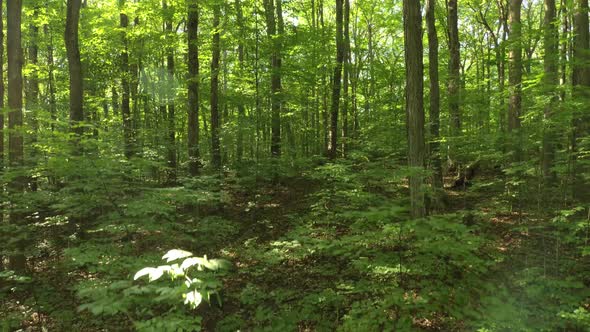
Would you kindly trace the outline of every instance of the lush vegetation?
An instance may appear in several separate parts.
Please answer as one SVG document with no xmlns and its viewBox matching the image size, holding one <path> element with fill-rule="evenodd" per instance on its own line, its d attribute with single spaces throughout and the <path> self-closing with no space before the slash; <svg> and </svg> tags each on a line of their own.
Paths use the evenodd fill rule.
<svg viewBox="0 0 590 332">
<path fill-rule="evenodd" d="M 0 331 L 590 331 L 590 38 L 587 0 L 409 0 L 391 1 L 369 0 L 0 0 L 0 274 Z"/>
</svg>

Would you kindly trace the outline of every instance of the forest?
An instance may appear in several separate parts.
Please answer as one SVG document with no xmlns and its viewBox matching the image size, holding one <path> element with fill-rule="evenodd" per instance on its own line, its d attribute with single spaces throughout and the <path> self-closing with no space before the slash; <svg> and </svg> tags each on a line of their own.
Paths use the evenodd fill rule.
<svg viewBox="0 0 590 332">
<path fill-rule="evenodd" d="M 0 0 L 0 331 L 222 331 L 480 331 L 590 331 L 590 33 L 588 0 Z"/>
</svg>

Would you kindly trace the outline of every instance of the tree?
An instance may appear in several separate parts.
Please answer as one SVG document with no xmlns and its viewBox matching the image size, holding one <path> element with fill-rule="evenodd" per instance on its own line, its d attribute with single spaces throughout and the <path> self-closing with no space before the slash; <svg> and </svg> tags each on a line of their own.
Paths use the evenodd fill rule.
<svg viewBox="0 0 590 332">
<path fill-rule="evenodd" d="M 543 87 L 545 91 L 551 95 L 549 103 L 545 106 L 544 113 L 544 121 L 545 123 L 543 135 L 543 143 L 542 170 L 546 183 L 554 182 L 556 175 L 552 169 L 555 156 L 554 135 L 554 125 L 551 123 L 558 96 L 555 91 L 559 83 L 558 72 L 558 31 L 556 19 L 556 7 L 555 0 L 544 0 L 545 12 L 543 24 L 544 48 L 544 59 L 543 57 L 544 66 Z"/>
<path fill-rule="evenodd" d="M 343 34 L 344 42 L 344 57 L 343 80 L 343 90 L 342 94 L 343 98 L 342 105 L 342 155 L 346 156 L 349 132 L 349 118 L 348 114 L 349 106 L 349 85 L 351 66 L 350 20 L 350 0 L 344 0 L 344 30 Z"/>
<path fill-rule="evenodd" d="M 521 8 L 522 0 L 510 0 L 509 13 L 509 21 L 510 27 L 509 40 L 510 44 L 509 49 L 509 91 L 510 93 L 508 119 L 508 131 L 511 133 L 516 133 L 519 137 L 516 142 L 512 142 L 514 156 L 515 160 L 520 161 L 521 157 L 520 144 L 520 133 L 517 133 L 521 127 L 522 95 L 522 51 L 521 40 L 522 36 L 521 31 Z"/>
<path fill-rule="evenodd" d="M 448 32 L 449 54 L 450 55 L 449 64 L 448 92 L 449 98 L 449 105 L 451 121 L 451 131 L 452 135 L 459 135 L 461 130 L 460 96 L 461 83 L 460 70 L 461 65 L 460 58 L 460 46 L 458 24 L 458 7 L 457 0 L 450 0 L 447 2 L 448 12 Z"/>
<path fill-rule="evenodd" d="M 405 93 L 408 137 L 408 163 L 411 168 L 415 168 L 409 178 L 411 213 L 412 217 L 417 218 L 424 216 L 426 214 L 423 187 L 423 178 L 419 170 L 424 167 L 424 157 L 425 153 L 424 138 L 423 81 L 423 67 L 422 52 L 423 48 L 422 41 L 421 13 L 420 2 L 413 0 L 403 0 L 404 37 L 405 60 L 406 70 L 406 89 Z"/>
<path fill-rule="evenodd" d="M 580 103 L 581 107 L 574 112 L 574 119 L 573 121 L 574 131 L 572 143 L 572 150 L 574 153 L 574 197 L 581 202 L 590 202 L 590 191 L 588 181 L 586 178 L 590 169 L 584 157 L 583 152 L 588 143 L 588 137 L 590 134 L 590 110 L 588 107 L 590 96 L 589 90 L 590 86 L 590 68 L 588 64 L 590 57 L 590 42 L 588 8 L 588 0 L 576 0 L 575 4 L 574 25 L 573 60 L 572 81 L 575 99 Z"/>
<path fill-rule="evenodd" d="M 267 30 L 267 34 L 272 48 L 270 61 L 271 71 L 271 155 L 274 157 L 280 157 L 281 153 L 281 95 L 282 91 L 281 78 L 281 34 L 277 32 L 277 24 L 280 30 L 283 22 L 282 11 L 280 8 L 280 2 L 283 0 L 277 0 L 276 12 L 277 16 L 275 20 L 275 6 L 272 0 L 263 0 L 264 4 Z"/>
<path fill-rule="evenodd" d="M 23 94 L 22 63 L 21 19 L 22 15 L 22 0 L 11 0 L 7 2 L 7 54 L 8 76 L 8 107 L 9 111 L 8 118 L 9 140 L 9 167 L 12 169 L 18 169 L 24 165 L 24 155 L 23 134 L 22 130 L 23 122 L 22 98 Z M 10 268 L 18 272 L 25 272 L 26 258 L 22 253 L 10 256 Z M 25 187 L 25 182 L 22 176 L 16 176 L 9 184 L 9 192 L 13 195 L 17 196 L 23 192 Z M 12 211 L 10 214 L 10 222 L 14 224 L 22 223 L 21 215 Z M 24 245 L 21 240 L 17 245 L 20 252 L 22 252 Z"/>
<path fill-rule="evenodd" d="M 244 68 L 245 38 L 246 38 L 243 13 L 241 0 L 235 0 L 236 16 L 236 22 L 239 30 L 238 51 L 238 71 L 240 76 L 245 75 Z M 238 123 L 236 143 L 236 159 L 239 164 L 242 160 L 244 147 L 244 138 L 243 140 L 244 133 L 243 128 L 245 120 L 245 109 L 243 99 L 244 95 L 239 97 L 237 108 L 238 110 Z"/>
<path fill-rule="evenodd" d="M 67 0 L 67 12 L 65 33 L 64 37 L 65 41 L 70 81 L 69 80 L 70 102 L 70 123 L 72 132 L 78 137 L 82 136 L 84 129 L 80 123 L 84 120 L 83 101 L 83 78 L 78 36 L 80 14 L 81 4 L 81 0 Z"/>
<path fill-rule="evenodd" d="M 221 161 L 220 138 L 219 98 L 218 96 L 219 92 L 220 51 L 220 27 L 221 5 L 216 2 L 213 6 L 213 34 L 212 47 L 211 70 L 211 93 L 210 97 L 211 111 L 211 155 L 213 167 L 218 171 L 221 167 Z"/>
<path fill-rule="evenodd" d="M 175 71 L 174 47 L 173 40 L 174 40 L 173 35 L 176 31 L 173 31 L 173 12 L 172 8 L 168 6 L 166 0 L 163 0 L 163 7 L 165 15 L 165 31 L 167 40 L 166 55 L 166 81 L 168 86 L 167 93 L 167 132 L 168 136 L 167 153 L 168 175 L 167 182 L 170 184 L 174 184 L 177 179 L 177 161 L 176 140 L 175 89 L 174 91 L 175 81 L 174 77 Z"/>
<path fill-rule="evenodd" d="M 199 137 L 199 74 L 198 31 L 199 15 L 198 0 L 188 0 L 188 7 L 187 29 L 188 47 L 188 76 L 187 80 L 188 90 L 188 138 L 187 142 L 188 146 L 188 156 L 189 160 L 188 167 L 189 173 L 193 176 L 198 175 L 200 166 Z"/>
<path fill-rule="evenodd" d="M 133 155 L 133 133 L 130 103 L 130 84 L 129 80 L 131 75 L 129 63 L 129 51 L 127 35 L 127 31 L 129 23 L 128 15 L 124 12 L 125 0 L 119 0 L 119 4 L 121 12 L 120 17 L 121 37 L 123 45 L 123 49 L 121 50 L 120 59 L 121 84 L 122 88 L 121 113 L 123 125 L 124 149 L 125 156 L 130 159 Z"/>
<path fill-rule="evenodd" d="M 436 0 L 427 0 L 426 5 L 425 17 L 427 26 L 428 44 L 429 71 L 430 91 L 429 99 L 430 103 L 429 114 L 430 136 L 430 160 L 432 165 L 433 175 L 433 184 L 435 188 L 443 188 L 442 169 L 440 155 L 439 130 L 440 130 L 440 97 L 438 52 L 439 43 L 436 28 L 435 14 Z"/>
<path fill-rule="evenodd" d="M 336 62 L 333 75 L 333 84 L 331 105 L 330 142 L 328 152 L 328 156 L 332 159 L 336 158 L 338 146 L 337 147 L 338 135 L 338 119 L 340 98 L 342 78 L 342 72 L 345 52 L 345 48 L 343 36 L 343 4 L 344 0 L 336 0 Z"/>
</svg>

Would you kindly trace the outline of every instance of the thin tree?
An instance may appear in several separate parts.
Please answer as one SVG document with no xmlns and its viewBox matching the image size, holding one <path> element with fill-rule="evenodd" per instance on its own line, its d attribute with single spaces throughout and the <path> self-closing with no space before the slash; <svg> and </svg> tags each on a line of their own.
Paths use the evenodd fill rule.
<svg viewBox="0 0 590 332">
<path fill-rule="evenodd" d="M 409 182 L 411 209 L 410 211 L 413 218 L 418 218 L 426 215 L 423 185 L 423 177 L 419 172 L 424 166 L 425 149 L 424 134 L 423 84 L 423 64 L 422 55 L 423 47 L 422 43 L 421 10 L 419 1 L 411 0 L 403 0 L 404 37 L 406 78 L 406 89 L 405 93 L 408 135 L 408 165 L 414 169 L 409 177 Z"/>
<path fill-rule="evenodd" d="M 510 0 L 509 13 L 509 20 L 510 28 L 509 39 L 510 43 L 509 50 L 509 89 L 510 95 L 509 100 L 508 123 L 508 131 L 511 133 L 516 133 L 518 137 L 517 141 L 512 143 L 514 156 L 515 160 L 520 161 L 521 157 L 520 140 L 520 135 L 518 132 L 521 126 L 522 96 L 522 49 L 521 40 L 522 36 L 521 29 L 521 8 L 522 0 Z"/>
<path fill-rule="evenodd" d="M 7 41 L 8 89 L 8 107 L 9 111 L 8 118 L 9 140 L 9 166 L 12 170 L 23 166 L 24 162 L 24 151 L 22 127 L 23 121 L 22 99 L 23 95 L 22 62 L 22 57 L 23 53 L 22 49 L 21 28 L 22 6 L 22 0 L 11 0 L 7 2 Z M 10 268 L 18 272 L 25 272 L 26 262 L 26 257 L 21 253 L 10 256 Z M 24 191 L 25 185 L 23 177 L 17 176 L 10 182 L 8 187 L 11 194 L 18 195 Z M 10 214 L 10 222 L 14 224 L 22 223 L 21 215 L 12 211 Z M 20 241 L 17 245 L 18 249 L 22 251 L 25 245 Z"/>
<path fill-rule="evenodd" d="M 244 75 L 244 60 L 245 46 L 244 46 L 246 37 L 245 30 L 243 12 L 241 2 L 241 0 L 235 0 L 237 26 L 239 31 L 238 46 L 238 62 L 240 75 Z M 239 164 L 242 160 L 244 148 L 243 140 L 244 133 L 243 129 L 245 120 L 245 109 L 243 100 L 243 96 L 240 96 L 237 107 L 238 113 L 238 123 L 236 143 L 236 158 Z"/>
<path fill-rule="evenodd" d="M 200 166 L 199 135 L 199 72 L 198 33 L 199 15 L 198 0 L 188 0 L 187 30 L 188 44 L 188 77 L 187 81 L 188 89 L 188 146 L 188 170 L 190 175 L 194 176 L 198 175 Z"/>
<path fill-rule="evenodd" d="M 543 80 L 544 90 L 551 95 L 550 100 L 544 110 L 544 122 L 548 124 L 544 126 L 543 141 L 542 171 L 546 183 L 549 184 L 555 180 L 555 173 L 552 169 L 555 156 L 555 149 L 554 142 L 555 138 L 553 126 L 551 122 L 558 96 L 555 91 L 559 83 L 558 70 L 558 22 L 556 22 L 556 7 L 555 0 L 544 0 L 545 12 L 543 25 L 544 27 L 544 73 Z"/>
<path fill-rule="evenodd" d="M 211 149 L 212 165 L 217 171 L 221 168 L 220 133 L 219 100 L 218 96 L 219 92 L 219 81 L 220 59 L 220 26 L 221 6 L 217 1 L 213 6 L 213 33 L 212 48 L 211 71 L 211 92 L 210 96 L 211 118 Z"/>
<path fill-rule="evenodd" d="M 80 124 L 84 120 L 83 105 L 83 85 L 82 66 L 80 54 L 78 33 L 80 16 L 81 0 L 67 0 L 67 12 L 65 34 L 65 41 L 69 72 L 70 110 L 70 124 L 72 132 L 78 137 L 82 136 L 84 129 Z"/>
<path fill-rule="evenodd" d="M 125 0 L 119 0 L 119 4 L 121 12 L 120 15 L 120 19 L 121 37 L 123 45 L 120 56 L 120 68 L 122 92 L 121 109 L 121 113 L 123 125 L 124 151 L 126 157 L 130 159 L 133 155 L 132 130 L 132 122 L 130 104 L 130 85 L 129 80 L 130 76 L 129 55 L 127 32 L 129 21 L 127 14 L 124 12 Z"/>
<path fill-rule="evenodd" d="M 275 20 L 275 6 L 273 0 L 264 0 L 264 4 L 267 30 L 267 34 L 272 46 L 270 62 L 271 66 L 271 155 L 278 158 L 281 154 L 281 93 L 282 89 L 281 80 L 281 37 L 277 32 L 277 21 L 279 21 L 279 29 L 282 25 L 282 12 L 277 5 L 276 13 L 278 16 Z M 277 0 L 278 6 L 282 0 Z"/>
<path fill-rule="evenodd" d="M 331 108 L 330 116 L 331 114 L 330 131 L 330 139 L 328 151 L 328 155 L 331 160 L 337 157 L 338 126 L 338 119 L 340 98 L 342 79 L 342 72 L 344 59 L 344 55 L 343 24 L 343 4 L 344 0 L 336 0 L 336 63 L 334 68 L 333 77 Z"/>
<path fill-rule="evenodd" d="M 580 160 L 584 157 L 580 152 L 584 150 L 583 147 L 588 145 L 587 139 L 590 134 L 590 111 L 588 105 L 590 98 L 588 90 L 590 86 L 590 68 L 588 65 L 590 58 L 590 42 L 588 8 L 588 0 L 576 0 L 576 4 L 574 16 L 574 34 L 573 57 L 573 66 L 572 81 L 574 89 L 574 97 L 579 101 L 581 106 L 574 114 L 573 127 L 574 125 L 574 133 L 572 141 L 572 150 L 574 153 L 574 197 L 581 202 L 590 202 L 590 186 L 586 180 L 590 167 L 586 166 L 587 160 Z"/>
<path fill-rule="evenodd" d="M 167 108 L 167 137 L 168 135 L 167 157 L 168 175 L 167 182 L 171 184 L 175 183 L 177 178 L 177 159 L 176 144 L 175 111 L 175 105 L 174 76 L 175 70 L 174 47 L 172 40 L 167 40 L 166 55 L 166 79 L 168 87 L 167 92 L 167 98 L 166 102 Z M 168 39 L 172 39 L 173 33 L 173 13 L 172 8 L 168 6 L 167 2 L 163 0 L 163 6 L 165 18 L 165 31 Z"/>
<path fill-rule="evenodd" d="M 460 57 L 460 46 L 458 26 L 458 7 L 457 0 L 449 0 L 447 4 L 448 10 L 448 33 L 449 53 L 450 57 L 449 62 L 448 92 L 449 100 L 449 105 L 451 120 L 451 131 L 452 135 L 459 135 L 461 130 L 460 96 L 461 83 L 460 70 L 461 66 Z"/>
<path fill-rule="evenodd" d="M 344 0 L 344 41 L 344 66 L 343 70 L 342 115 L 342 155 L 346 156 L 349 132 L 349 85 L 351 66 L 350 28 L 350 0 Z"/>
<path fill-rule="evenodd" d="M 425 17 L 427 26 L 428 46 L 430 93 L 429 97 L 430 105 L 429 111 L 430 143 L 430 160 L 433 173 L 433 186 L 436 188 L 443 188 L 442 169 L 440 155 L 439 133 L 440 129 L 440 96 L 438 51 L 439 43 L 436 29 L 435 12 L 436 0 L 427 0 L 426 5 Z"/>
</svg>

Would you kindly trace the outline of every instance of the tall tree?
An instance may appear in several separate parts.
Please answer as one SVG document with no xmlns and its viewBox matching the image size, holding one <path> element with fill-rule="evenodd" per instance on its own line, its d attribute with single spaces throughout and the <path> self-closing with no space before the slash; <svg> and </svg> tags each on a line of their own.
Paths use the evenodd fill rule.
<svg viewBox="0 0 590 332">
<path fill-rule="evenodd" d="M 129 19 L 124 7 L 126 2 L 125 0 L 119 0 L 120 12 L 120 19 L 121 37 L 123 45 L 120 56 L 120 69 L 122 90 L 121 109 L 121 114 L 123 123 L 124 153 L 127 158 L 131 158 L 133 155 L 132 121 L 130 103 L 130 84 L 129 80 L 131 76 L 129 62 L 129 49 L 128 44 L 127 31 L 129 24 Z"/>
<path fill-rule="evenodd" d="M 461 66 L 460 55 L 460 46 L 458 24 L 458 7 L 457 0 L 448 0 L 447 4 L 448 10 L 448 33 L 449 53 L 450 57 L 449 62 L 448 92 L 449 100 L 449 105 L 451 121 L 451 131 L 452 135 L 459 135 L 461 130 L 460 96 L 461 83 L 460 70 Z"/>
<path fill-rule="evenodd" d="M 235 0 L 236 16 L 239 37 L 238 42 L 238 62 L 240 78 L 245 74 L 244 69 L 245 38 L 246 38 L 242 5 L 240 0 Z M 244 149 L 243 140 L 244 133 L 243 128 L 245 120 L 245 109 L 243 100 L 243 96 L 239 96 L 237 108 L 238 110 L 238 123 L 236 143 L 236 158 L 239 164 L 242 159 Z"/>
<path fill-rule="evenodd" d="M 426 5 L 425 17 L 427 26 L 428 44 L 429 72 L 430 91 L 429 98 L 430 103 L 429 114 L 430 136 L 430 160 L 433 173 L 433 184 L 435 188 L 443 188 L 442 169 L 440 155 L 439 131 L 440 125 L 440 96 L 438 50 L 439 45 L 436 27 L 435 14 L 436 0 L 427 0 Z"/>
<path fill-rule="evenodd" d="M 590 110 L 588 106 L 590 99 L 590 67 L 588 64 L 590 60 L 590 42 L 588 8 L 588 0 L 576 0 L 575 4 L 574 23 L 573 68 L 572 77 L 572 81 L 574 88 L 574 96 L 582 106 L 574 112 L 574 131 L 572 143 L 572 149 L 575 155 L 574 163 L 574 196 L 581 202 L 590 202 L 590 186 L 587 179 L 588 173 L 590 169 L 587 158 L 584 158 L 583 152 L 589 144 L 588 141 L 590 133 Z"/>
<path fill-rule="evenodd" d="M 167 145 L 168 183 L 172 184 L 176 182 L 177 178 L 177 160 L 176 141 L 175 96 L 175 91 L 174 87 L 175 83 L 174 74 L 175 74 L 174 43 L 173 19 L 174 13 L 171 6 L 169 7 L 166 0 L 163 1 L 163 6 L 165 18 L 165 29 L 167 41 L 166 54 L 166 81 L 168 86 L 166 99 L 167 109 L 167 132 L 168 140 Z"/>
<path fill-rule="evenodd" d="M 18 168 L 23 166 L 24 162 L 24 155 L 23 134 L 22 130 L 23 120 L 22 100 L 23 94 L 22 61 L 23 52 L 22 49 L 21 26 L 22 8 L 22 0 L 11 0 L 7 2 L 7 41 L 8 89 L 8 107 L 9 111 L 8 118 L 9 140 L 9 164 L 10 168 Z M 24 254 L 18 254 L 10 257 L 10 268 L 18 272 L 25 271 L 26 261 Z M 24 179 L 20 176 L 13 178 L 9 184 L 9 189 L 12 194 L 18 195 L 23 192 L 25 186 Z M 22 223 L 22 218 L 18 213 L 10 212 L 10 222 L 15 224 Z M 23 243 L 19 241 L 18 245 L 19 249 L 23 250 Z"/>
<path fill-rule="evenodd" d="M 510 0 L 509 11 L 509 20 L 510 28 L 509 39 L 510 43 L 509 50 L 509 86 L 510 90 L 508 120 L 508 132 L 515 133 L 521 128 L 522 90 L 522 45 L 521 40 L 522 36 L 521 27 L 521 8 L 522 0 Z M 516 142 L 512 142 L 514 155 L 515 160 L 520 160 L 521 156 L 520 145 L 520 138 Z"/>
<path fill-rule="evenodd" d="M 188 166 L 189 173 L 193 176 L 198 175 L 200 166 L 199 135 L 199 72 L 198 33 L 199 15 L 198 0 L 188 0 L 187 32 L 188 42 L 188 76 L 187 80 L 188 88 L 188 155 L 189 159 Z"/>
<path fill-rule="evenodd" d="M 343 81 L 343 87 L 342 116 L 342 155 L 346 156 L 349 132 L 349 85 L 351 66 L 351 57 L 350 34 L 350 0 L 344 0 L 344 30 L 343 34 L 344 42 L 344 58 Z"/>
<path fill-rule="evenodd" d="M 65 40 L 70 82 L 69 80 L 70 102 L 70 123 L 72 132 L 77 136 L 81 136 L 84 130 L 80 123 L 84 120 L 83 105 L 83 81 L 82 66 L 79 45 L 79 38 L 78 34 L 81 4 L 81 0 L 67 0 L 67 12 L 65 34 Z"/>
<path fill-rule="evenodd" d="M 344 57 L 345 50 L 343 36 L 343 4 L 344 0 L 336 0 L 336 62 L 333 75 L 333 87 L 331 105 L 330 142 L 328 152 L 328 156 L 332 159 L 336 158 L 338 146 L 337 147 L 338 133 L 338 119 L 340 98 Z"/>
<path fill-rule="evenodd" d="M 544 127 L 543 144 L 542 169 L 544 177 L 547 183 L 552 182 L 555 178 L 555 173 L 552 169 L 555 152 L 554 142 L 555 138 L 553 126 L 551 120 L 558 97 L 556 93 L 556 89 L 559 83 L 558 70 L 558 23 L 556 20 L 556 7 L 555 0 L 544 0 L 545 11 L 543 24 L 544 52 L 544 73 L 543 80 L 544 90 L 551 95 L 549 103 L 545 106 L 544 113 L 544 121 L 546 124 Z"/>
<path fill-rule="evenodd" d="M 278 158 L 281 154 L 281 101 L 282 97 L 281 70 L 281 35 L 277 33 L 277 21 L 280 28 L 282 24 L 282 11 L 279 6 L 281 0 L 277 0 L 276 12 L 277 16 L 275 20 L 275 6 L 273 0 L 263 0 L 264 4 L 268 39 L 272 46 L 271 57 L 270 61 L 271 65 L 271 155 Z"/>
<path fill-rule="evenodd" d="M 0 19 L 0 110 L 4 109 L 5 86 L 4 83 L 4 25 L 2 16 Z M 4 141 L 4 126 L 5 118 L 4 113 L 2 110 L 0 113 L 0 174 L 4 168 L 4 156 L 5 152 Z M 0 209 L 0 223 L 3 219 L 3 214 Z M 3 8 L 3 0 L 0 0 L 0 9 Z"/>
<path fill-rule="evenodd" d="M 422 41 L 421 10 L 419 1 L 411 0 L 403 0 L 404 37 L 406 78 L 406 89 L 405 93 L 408 135 L 408 163 L 410 167 L 417 168 L 423 168 L 425 151 L 424 130 L 423 87 L 423 63 L 422 56 L 423 48 Z M 416 171 L 412 171 L 409 179 L 411 210 L 411 215 L 415 218 L 423 217 L 426 213 L 423 187 L 423 176 Z"/>
<path fill-rule="evenodd" d="M 220 27 L 221 5 L 216 1 L 213 6 L 213 34 L 212 47 L 211 70 L 211 92 L 210 96 L 211 118 L 211 148 L 212 164 L 215 169 L 219 170 L 221 167 L 220 132 L 219 101 L 219 77 L 221 48 L 220 47 Z"/>
</svg>

